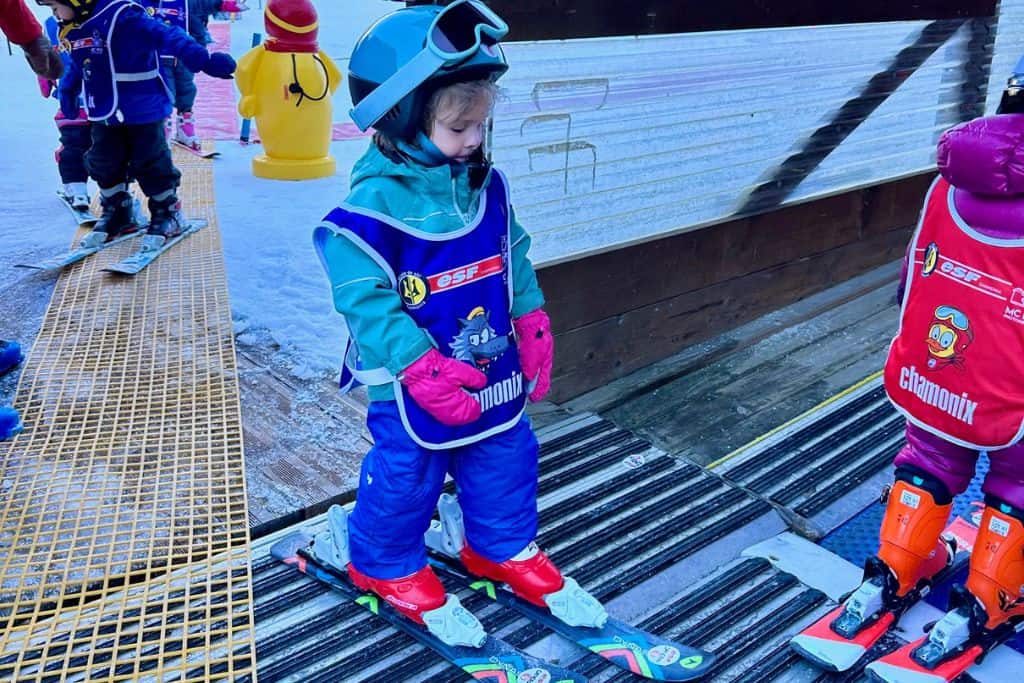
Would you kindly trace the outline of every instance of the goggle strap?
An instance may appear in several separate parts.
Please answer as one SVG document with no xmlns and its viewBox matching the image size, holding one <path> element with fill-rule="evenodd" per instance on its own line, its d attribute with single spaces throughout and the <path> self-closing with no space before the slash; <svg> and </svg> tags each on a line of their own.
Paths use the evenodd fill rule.
<svg viewBox="0 0 1024 683">
<path fill-rule="evenodd" d="M 359 129 L 364 132 L 409 94 L 447 63 L 447 60 L 439 56 L 427 47 L 419 53 L 360 101 L 349 113 Z"/>
</svg>

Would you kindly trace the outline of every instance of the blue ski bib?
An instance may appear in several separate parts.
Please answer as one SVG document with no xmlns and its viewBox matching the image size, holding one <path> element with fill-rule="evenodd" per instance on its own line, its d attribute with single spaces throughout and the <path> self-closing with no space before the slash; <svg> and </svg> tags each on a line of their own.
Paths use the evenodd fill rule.
<svg viewBox="0 0 1024 683">
<path fill-rule="evenodd" d="M 135 82 L 156 79 L 166 88 L 160 73 L 158 56 L 155 51 L 143 53 L 130 64 L 130 68 L 119 72 L 115 66 L 111 43 L 117 20 L 121 13 L 131 8 L 142 11 L 139 6 L 128 0 L 120 0 L 108 4 L 78 27 L 71 30 L 66 36 L 72 59 L 80 66 L 83 76 L 84 97 L 89 119 L 93 121 L 104 121 L 117 114 L 119 103 L 117 82 Z M 120 40 L 132 40 L 123 35 Z"/>
<path fill-rule="evenodd" d="M 189 32 L 189 25 L 188 4 L 187 0 L 140 0 L 149 15 L 165 24 L 178 27 L 187 33 Z M 173 55 L 162 55 L 161 59 L 174 59 Z"/>
<path fill-rule="evenodd" d="M 187 33 L 188 31 L 188 5 L 187 0 L 143 0 L 141 4 L 146 8 L 148 14 L 158 20 L 166 24 L 180 28 Z"/>
<path fill-rule="evenodd" d="M 445 449 L 473 443 L 517 425 L 525 407 L 526 389 L 513 332 L 510 311 L 513 292 L 509 264 L 509 201 L 506 182 L 500 172 L 494 171 L 480 200 L 476 216 L 462 230 L 436 235 L 415 229 L 387 216 L 352 206 L 337 207 L 325 217 L 323 227 L 350 240 L 382 266 L 402 301 L 403 310 L 431 335 L 440 353 L 476 367 L 487 375 L 487 386 L 473 393 L 482 405 L 482 417 L 467 426 L 452 427 L 441 424 L 415 403 L 404 386 L 383 368 L 363 369 L 351 342 L 347 347 L 341 390 L 351 388 L 353 380 L 370 385 L 392 382 L 402 421 L 411 438 L 426 449 Z M 320 253 L 327 230 L 318 229 L 314 238 Z"/>
</svg>

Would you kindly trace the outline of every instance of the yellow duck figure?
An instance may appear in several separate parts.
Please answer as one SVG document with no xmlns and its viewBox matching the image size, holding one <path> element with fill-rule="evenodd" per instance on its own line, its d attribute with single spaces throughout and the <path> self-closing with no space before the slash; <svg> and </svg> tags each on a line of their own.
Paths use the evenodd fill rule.
<svg viewBox="0 0 1024 683">
<path fill-rule="evenodd" d="M 264 21 L 267 37 L 263 44 L 252 49 L 239 61 L 235 76 L 241 95 L 238 110 L 243 117 L 255 119 L 265 153 L 253 158 L 252 167 L 254 176 L 275 179 L 300 180 L 329 176 L 335 173 L 336 161 L 329 153 L 332 130 L 332 96 L 342 82 L 342 75 L 329 56 L 320 50 L 317 41 L 318 28 L 317 13 L 310 0 L 270 0 L 265 4 Z"/>
</svg>

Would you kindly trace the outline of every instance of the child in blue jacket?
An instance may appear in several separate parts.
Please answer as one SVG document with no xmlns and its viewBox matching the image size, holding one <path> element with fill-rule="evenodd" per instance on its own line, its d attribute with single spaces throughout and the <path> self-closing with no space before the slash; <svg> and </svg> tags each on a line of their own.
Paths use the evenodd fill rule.
<svg viewBox="0 0 1024 683">
<path fill-rule="evenodd" d="M 209 53 L 184 32 L 151 18 L 143 7 L 128 0 L 36 0 L 40 4 L 50 7 L 61 24 L 61 42 L 70 50 L 71 60 L 59 87 L 60 106 L 66 118 L 77 118 L 79 93 L 84 91 L 85 104 L 91 124 L 91 146 L 86 156 L 87 169 L 99 186 L 103 212 L 93 231 L 83 237 L 83 246 L 96 246 L 134 226 L 132 204 L 127 185 L 128 173 L 136 179 L 147 198 L 151 218 L 143 248 L 155 249 L 185 229 L 176 192 L 181 175 L 173 163 L 164 132 L 163 121 L 171 112 L 171 100 L 159 67 L 159 54 L 170 54 L 184 61 L 191 70 L 201 70 L 219 78 L 230 78 L 236 64 L 228 53 Z"/>
<path fill-rule="evenodd" d="M 332 286 L 335 307 L 344 317 L 352 342 L 344 373 L 367 385 L 371 401 L 367 419 L 375 444 L 363 461 L 357 501 L 347 524 L 332 521 L 334 545 L 348 535 L 347 553 L 327 553 L 359 587 L 376 593 L 409 618 L 423 624 L 446 642 L 475 645 L 474 637 L 447 632 L 445 615 L 460 607 L 427 564 L 424 537 L 448 472 L 457 482 L 466 527 L 460 557 L 471 572 L 507 583 L 518 595 L 539 606 L 587 604 L 589 625 L 603 623 L 604 609 L 559 570 L 535 544 L 538 443 L 524 411 L 527 399 L 538 401 L 548 392 L 554 344 L 543 297 L 527 254 L 531 240 L 514 217 L 506 178 L 487 163 L 482 144 L 497 90 L 495 82 L 508 69 L 498 42 L 508 27 L 482 3 L 460 0 L 446 7 L 423 6 L 401 9 L 376 22 L 355 46 L 348 73 L 357 126 L 377 128 L 370 148 L 353 168 L 349 198 L 327 216 L 313 236 Z M 431 64 L 437 53 L 424 45 L 449 29 L 460 53 Z"/>
<path fill-rule="evenodd" d="M 154 18 L 185 31 L 199 44 L 205 46 L 213 41 L 206 27 L 210 16 L 221 11 L 239 12 L 248 9 L 236 0 L 140 0 Z M 161 65 L 165 81 L 170 91 L 173 105 L 177 112 L 176 123 L 171 133 L 171 121 L 167 118 L 166 129 L 167 135 L 173 135 L 173 140 L 193 150 L 199 150 L 202 146 L 196 135 L 193 108 L 197 93 L 194 72 L 185 65 L 184 61 L 171 55 L 161 55 Z"/>
</svg>

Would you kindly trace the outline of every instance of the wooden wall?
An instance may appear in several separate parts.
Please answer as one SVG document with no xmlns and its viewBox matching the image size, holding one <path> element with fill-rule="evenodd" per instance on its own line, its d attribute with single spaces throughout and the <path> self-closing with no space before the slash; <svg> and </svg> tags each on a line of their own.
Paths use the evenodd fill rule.
<svg viewBox="0 0 1024 683">
<path fill-rule="evenodd" d="M 692 345 L 880 265 L 902 257 L 933 174 L 929 173 L 846 193 L 542 269 L 538 273 L 556 337 L 556 354 L 551 401 L 560 402 L 595 388 Z"/>
</svg>

